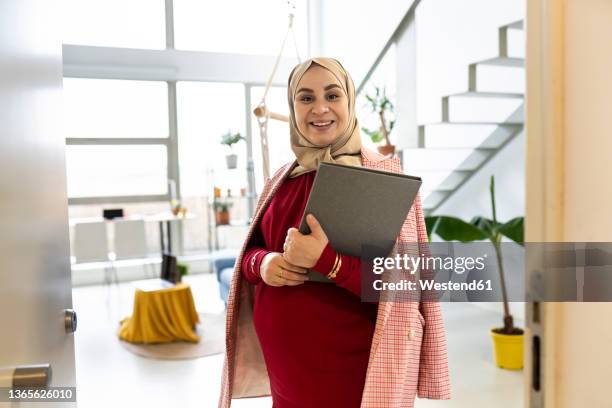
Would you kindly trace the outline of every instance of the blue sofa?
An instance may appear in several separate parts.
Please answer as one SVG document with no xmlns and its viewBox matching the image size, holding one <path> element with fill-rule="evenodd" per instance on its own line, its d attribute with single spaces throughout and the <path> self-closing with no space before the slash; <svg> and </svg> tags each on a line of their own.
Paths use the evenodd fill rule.
<svg viewBox="0 0 612 408">
<path fill-rule="evenodd" d="M 213 264 L 214 271 L 216 275 L 219 285 L 220 296 L 226 305 L 227 305 L 228 296 L 235 265 L 236 257 L 229 256 L 225 256 L 214 259 Z"/>
</svg>

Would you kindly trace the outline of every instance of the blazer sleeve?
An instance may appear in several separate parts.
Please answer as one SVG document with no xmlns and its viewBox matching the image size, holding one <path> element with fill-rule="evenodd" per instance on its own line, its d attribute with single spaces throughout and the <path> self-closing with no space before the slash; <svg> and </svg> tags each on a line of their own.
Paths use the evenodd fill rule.
<svg viewBox="0 0 612 408">
<path fill-rule="evenodd" d="M 436 399 L 450 399 L 451 395 L 447 352 L 445 331 L 443 318 L 439 301 L 435 300 L 420 300 L 419 309 L 425 320 L 425 324 L 421 349 L 419 373 L 417 392 L 419 398 Z M 427 232 L 419 194 L 414 203 L 420 254 L 429 255 Z M 427 278 L 427 271 L 422 271 L 420 279 Z M 427 298 L 427 294 L 423 293 L 423 297 Z"/>
</svg>

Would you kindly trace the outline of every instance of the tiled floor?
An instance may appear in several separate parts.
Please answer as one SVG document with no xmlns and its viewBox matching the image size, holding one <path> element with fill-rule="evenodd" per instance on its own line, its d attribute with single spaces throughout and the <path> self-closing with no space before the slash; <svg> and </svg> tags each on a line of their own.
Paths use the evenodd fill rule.
<svg viewBox="0 0 612 408">
<path fill-rule="evenodd" d="M 166 361 L 145 359 L 132 354 L 121 347 L 115 334 L 120 318 L 130 315 L 133 298 L 133 288 L 128 282 L 109 291 L 103 286 L 78 287 L 73 290 L 74 307 L 79 317 L 79 327 L 75 335 L 76 349 L 77 384 L 79 406 L 87 408 L 93 407 L 128 406 L 199 408 L 216 407 L 220 383 L 220 376 L 223 360 L 221 355 L 185 361 Z M 497 369 L 492 362 L 491 342 L 488 333 L 490 328 L 499 324 L 501 318 L 495 313 L 467 304 L 443 304 L 447 330 L 453 399 L 449 401 L 417 400 L 415 406 L 420 408 L 449 407 L 476 407 L 517 408 L 523 405 L 523 382 L 522 372 L 513 372 Z M 218 296 L 218 287 L 213 274 L 187 276 L 186 281 L 191 284 L 196 306 L 199 312 L 217 313 L 223 311 L 223 305 Z M 272 405 L 269 398 L 235 400 L 233 407 L 268 408 Z"/>
</svg>

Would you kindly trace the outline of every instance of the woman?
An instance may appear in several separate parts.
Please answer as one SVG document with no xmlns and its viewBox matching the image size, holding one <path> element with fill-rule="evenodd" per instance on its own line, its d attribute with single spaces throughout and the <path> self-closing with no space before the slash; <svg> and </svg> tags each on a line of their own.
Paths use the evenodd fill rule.
<svg viewBox="0 0 612 408">
<path fill-rule="evenodd" d="M 288 91 L 291 143 L 297 161 L 283 167 L 267 182 L 257 207 L 252 225 L 236 265 L 228 303 L 226 353 L 220 407 L 229 407 L 232 398 L 272 395 L 274 408 L 411 407 L 417 393 L 422 398 L 446 399 L 450 397 L 444 330 L 439 305 L 434 302 L 381 302 L 377 305 L 360 301 L 360 259 L 336 253 L 328 241 L 324 227 L 311 214 L 306 218 L 312 233 L 304 236 L 296 229 L 302 216 L 318 164 L 323 161 L 400 172 L 399 162 L 362 148 L 355 111 L 355 91 L 352 79 L 337 60 L 317 57 L 296 66 L 289 77 Z M 398 238 L 398 242 L 423 242 L 427 239 L 420 202 L 417 197 Z M 308 282 L 306 268 L 332 278 L 333 284 Z"/>
</svg>

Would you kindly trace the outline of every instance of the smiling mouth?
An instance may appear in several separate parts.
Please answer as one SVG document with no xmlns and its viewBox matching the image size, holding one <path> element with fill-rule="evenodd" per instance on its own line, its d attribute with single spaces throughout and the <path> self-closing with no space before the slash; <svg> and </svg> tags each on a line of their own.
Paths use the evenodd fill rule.
<svg viewBox="0 0 612 408">
<path fill-rule="evenodd" d="M 309 122 L 309 124 L 315 127 L 320 128 L 326 128 L 330 126 L 336 121 L 333 120 L 329 120 L 331 121 L 312 122 Z"/>
</svg>

